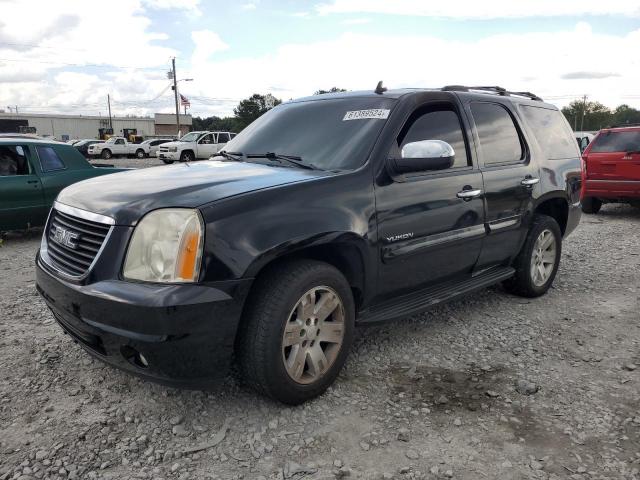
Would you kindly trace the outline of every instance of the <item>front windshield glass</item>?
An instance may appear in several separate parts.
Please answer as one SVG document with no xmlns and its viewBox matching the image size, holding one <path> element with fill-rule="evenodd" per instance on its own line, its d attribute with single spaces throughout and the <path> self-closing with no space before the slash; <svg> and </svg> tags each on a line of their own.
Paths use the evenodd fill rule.
<svg viewBox="0 0 640 480">
<path fill-rule="evenodd" d="M 365 162 L 395 102 L 393 99 L 372 97 L 366 98 L 353 98 L 348 97 L 283 104 L 274 108 L 248 126 L 225 146 L 224 150 L 230 152 L 241 152 L 245 154 L 262 154 L 270 151 L 278 154 L 300 156 L 304 162 L 325 170 L 345 170 L 358 168 Z"/>
<path fill-rule="evenodd" d="M 195 142 L 201 134 L 201 132 L 191 132 L 181 137 L 180 141 L 185 142 Z"/>
</svg>

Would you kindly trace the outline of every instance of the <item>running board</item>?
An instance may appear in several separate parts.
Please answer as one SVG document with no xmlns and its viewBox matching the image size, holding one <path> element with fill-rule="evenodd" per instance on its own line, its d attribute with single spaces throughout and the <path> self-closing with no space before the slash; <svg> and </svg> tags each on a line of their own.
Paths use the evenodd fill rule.
<svg viewBox="0 0 640 480">
<path fill-rule="evenodd" d="M 422 312 L 433 306 L 453 299 L 470 292 L 487 287 L 509 278 L 514 275 L 515 271 L 512 267 L 501 267 L 482 272 L 461 282 L 449 282 L 416 292 L 404 295 L 359 312 L 359 317 L 355 320 L 359 324 L 366 324 L 406 317 Z"/>
</svg>

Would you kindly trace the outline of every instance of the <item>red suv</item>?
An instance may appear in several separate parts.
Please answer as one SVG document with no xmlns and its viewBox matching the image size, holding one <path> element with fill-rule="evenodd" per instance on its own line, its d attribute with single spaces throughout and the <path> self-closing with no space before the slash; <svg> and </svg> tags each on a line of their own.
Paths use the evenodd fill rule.
<svg viewBox="0 0 640 480">
<path fill-rule="evenodd" d="M 585 178 L 583 184 L 582 210 L 586 213 L 597 213 L 605 202 L 624 202 L 640 207 L 640 124 L 633 124 L 624 126 L 612 127 L 601 130 L 585 150 L 582 157 L 584 162 Z"/>
</svg>

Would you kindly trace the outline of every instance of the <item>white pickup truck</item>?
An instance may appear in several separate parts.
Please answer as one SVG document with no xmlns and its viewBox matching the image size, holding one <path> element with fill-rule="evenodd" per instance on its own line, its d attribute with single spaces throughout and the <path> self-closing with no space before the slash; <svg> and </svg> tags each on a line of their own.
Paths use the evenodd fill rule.
<svg viewBox="0 0 640 480">
<path fill-rule="evenodd" d="M 161 144 L 158 156 L 165 164 L 170 164 L 175 161 L 188 162 L 197 159 L 207 159 L 222 149 L 227 142 L 236 135 L 233 133 L 227 132 L 201 131 L 196 131 L 186 134 L 178 141 Z"/>
<path fill-rule="evenodd" d="M 104 159 L 109 159 L 115 156 L 128 156 L 135 155 L 135 157 L 141 159 L 147 157 L 150 151 L 150 145 L 145 143 L 137 144 L 128 142 L 124 137 L 111 137 L 105 142 L 89 146 L 87 152 L 89 156 L 95 157 L 99 156 Z"/>
</svg>

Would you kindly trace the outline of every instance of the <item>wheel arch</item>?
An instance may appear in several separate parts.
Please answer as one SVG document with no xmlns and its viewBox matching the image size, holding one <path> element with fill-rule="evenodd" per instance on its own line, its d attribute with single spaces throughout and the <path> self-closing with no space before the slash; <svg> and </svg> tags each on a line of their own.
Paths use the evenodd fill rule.
<svg viewBox="0 0 640 480">
<path fill-rule="evenodd" d="M 560 192 L 556 193 L 552 192 L 538 199 L 533 214 L 542 214 L 547 215 L 555 219 L 559 226 L 563 236 L 565 235 L 568 222 L 569 212 L 569 202 L 565 195 Z"/>
<path fill-rule="evenodd" d="M 364 300 L 367 284 L 367 274 L 365 258 L 365 251 L 366 245 L 363 239 L 354 234 L 328 234 L 319 239 L 309 242 L 301 242 L 293 248 L 289 245 L 285 248 L 276 248 L 262 255 L 251 264 L 247 270 L 246 276 L 256 278 L 256 279 L 278 265 L 290 261 L 307 259 L 325 262 L 333 266 L 343 274 L 351 288 L 357 310 Z"/>
</svg>

